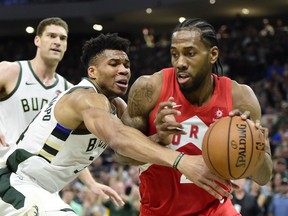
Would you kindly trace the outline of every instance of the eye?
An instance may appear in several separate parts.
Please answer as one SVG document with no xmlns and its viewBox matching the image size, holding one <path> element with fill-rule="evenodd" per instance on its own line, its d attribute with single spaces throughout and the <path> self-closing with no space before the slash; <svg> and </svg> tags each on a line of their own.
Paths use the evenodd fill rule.
<svg viewBox="0 0 288 216">
<path fill-rule="evenodd" d="M 113 67 L 115 67 L 119 64 L 115 62 L 114 62 L 110 62 L 109 65 Z"/>
<path fill-rule="evenodd" d="M 56 36 L 57 35 L 50 33 L 52 34 L 48 34 L 49 37 L 51 38 L 55 38 Z"/>
<path fill-rule="evenodd" d="M 67 36 L 60 36 L 60 40 L 65 41 L 67 40 Z"/>
<path fill-rule="evenodd" d="M 189 51 L 188 54 L 189 57 L 191 57 L 195 56 L 195 52 L 193 51 Z"/>
<path fill-rule="evenodd" d="M 124 67 L 128 69 L 129 67 L 130 69 L 130 62 L 127 63 L 126 64 L 125 62 Z"/>
<path fill-rule="evenodd" d="M 176 58 L 180 55 L 179 54 L 175 52 L 171 51 L 171 57 Z"/>
</svg>

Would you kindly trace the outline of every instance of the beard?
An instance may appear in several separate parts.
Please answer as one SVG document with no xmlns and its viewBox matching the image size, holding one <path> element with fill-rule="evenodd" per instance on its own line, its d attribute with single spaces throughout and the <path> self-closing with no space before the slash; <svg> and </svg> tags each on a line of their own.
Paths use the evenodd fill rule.
<svg viewBox="0 0 288 216">
<path fill-rule="evenodd" d="M 203 75 L 198 76 L 194 78 L 192 85 L 186 86 L 181 85 L 178 83 L 180 88 L 183 93 L 190 93 L 197 90 L 198 89 L 205 83 L 205 75 L 203 72 Z"/>
</svg>

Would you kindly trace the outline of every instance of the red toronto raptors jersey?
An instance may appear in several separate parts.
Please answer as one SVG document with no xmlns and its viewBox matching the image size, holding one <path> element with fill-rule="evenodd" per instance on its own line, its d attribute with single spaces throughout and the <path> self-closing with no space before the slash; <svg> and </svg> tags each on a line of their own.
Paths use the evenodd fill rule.
<svg viewBox="0 0 288 216">
<path fill-rule="evenodd" d="M 162 89 L 157 103 L 149 118 L 149 135 L 156 134 L 156 129 L 153 122 L 159 105 L 162 101 L 167 101 L 170 96 L 174 97 L 176 104 L 183 106 L 176 108 L 182 112 L 182 116 L 175 116 L 177 121 L 182 123 L 187 134 L 185 135 L 174 135 L 172 143 L 168 147 L 178 151 L 190 155 L 201 155 L 201 145 L 203 137 L 209 125 L 225 115 L 226 117 L 232 109 L 231 79 L 224 77 L 218 77 L 213 74 L 215 88 L 212 97 L 208 103 L 200 107 L 195 106 L 188 102 L 183 95 L 175 78 L 175 72 L 173 68 L 168 68 L 163 70 L 163 76 Z M 141 167 L 140 181 L 141 207 L 141 216 L 151 215 L 156 216 L 171 216 L 198 215 L 197 213 L 207 207 L 212 202 L 216 199 L 202 189 L 195 185 L 179 172 L 172 168 L 156 165 L 146 164 Z"/>
</svg>

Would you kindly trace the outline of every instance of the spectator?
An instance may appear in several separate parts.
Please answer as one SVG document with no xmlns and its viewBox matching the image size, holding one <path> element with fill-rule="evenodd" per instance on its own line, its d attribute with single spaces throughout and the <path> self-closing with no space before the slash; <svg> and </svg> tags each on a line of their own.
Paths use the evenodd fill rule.
<svg viewBox="0 0 288 216">
<path fill-rule="evenodd" d="M 269 211 L 268 216 L 284 216 L 288 215 L 288 176 L 285 172 L 285 174 L 282 174 L 281 179 L 280 191 L 277 193 L 273 195 L 271 203 L 269 206 Z"/>
<path fill-rule="evenodd" d="M 233 197 L 232 202 L 236 210 L 243 216 L 261 216 L 261 209 L 258 204 L 257 200 L 258 199 L 249 192 L 245 190 L 246 180 L 245 178 L 241 179 L 233 180 L 235 181 L 233 182 L 239 186 L 239 189 L 234 190 L 232 193 Z"/>
</svg>

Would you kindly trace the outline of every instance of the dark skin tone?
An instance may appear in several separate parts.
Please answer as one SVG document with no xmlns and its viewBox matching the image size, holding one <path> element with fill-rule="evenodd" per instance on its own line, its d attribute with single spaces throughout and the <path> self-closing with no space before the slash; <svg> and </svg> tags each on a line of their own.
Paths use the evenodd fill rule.
<svg viewBox="0 0 288 216">
<path fill-rule="evenodd" d="M 219 53 L 218 47 L 214 46 L 210 47 L 207 43 L 203 42 L 198 31 L 194 31 L 182 30 L 173 34 L 171 44 L 171 61 L 176 73 L 176 78 L 183 94 L 190 103 L 197 106 L 202 106 L 210 100 L 214 89 L 213 79 L 211 77 L 212 66 L 217 60 Z M 146 134 L 148 130 L 148 118 L 156 104 L 160 94 L 162 79 L 162 73 L 161 71 L 149 76 L 141 76 L 132 86 L 129 94 L 127 111 L 123 115 L 122 120 L 124 123 L 140 130 Z M 239 84 L 235 81 L 231 81 L 232 89 L 233 111 L 229 115 L 241 115 L 243 119 L 250 118 L 256 122 L 255 127 L 260 127 L 261 111 L 259 103 L 254 93 L 249 86 Z M 172 108 L 175 104 L 172 97 L 170 100 L 160 104 L 156 118 L 154 122 L 157 129 L 157 134 L 150 138 L 164 145 L 171 143 L 171 135 L 178 133 L 186 133 L 176 128 L 182 128 L 181 124 L 173 120 L 173 115 L 181 115 L 180 112 Z M 205 164 L 201 155 L 193 156 L 193 161 L 192 165 L 194 175 L 192 181 L 212 195 L 219 199 L 223 198 L 219 194 L 226 196 L 231 198 L 230 194 L 224 193 L 223 190 L 215 181 L 221 182 L 230 188 L 232 183 L 223 179 L 211 172 Z M 266 184 L 270 179 L 272 171 L 272 163 L 269 143 L 267 138 L 265 149 L 266 153 L 266 159 L 260 164 L 258 169 L 251 178 L 261 185 Z M 129 162 L 129 159 L 118 157 L 119 161 L 121 159 L 125 162 Z M 268 137 L 266 129 L 265 136 Z M 237 187 L 233 183 L 232 187 Z M 211 187 L 217 190 L 212 190 Z"/>
</svg>

